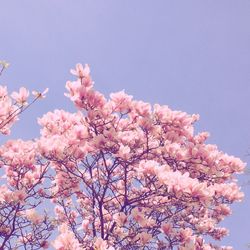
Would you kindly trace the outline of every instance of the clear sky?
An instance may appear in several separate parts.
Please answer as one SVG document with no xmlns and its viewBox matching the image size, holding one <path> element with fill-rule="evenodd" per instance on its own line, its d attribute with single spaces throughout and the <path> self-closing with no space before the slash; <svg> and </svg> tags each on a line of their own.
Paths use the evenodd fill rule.
<svg viewBox="0 0 250 250">
<path fill-rule="evenodd" d="M 208 142 L 217 144 L 221 150 L 250 162 L 250 156 L 246 156 L 250 151 L 250 0 L 156 0 L 107 0 L 103 1 L 91 0 L 12 0 L 6 1 L 0 0 L 0 58 L 10 62 L 11 66 L 0 80 L 1 84 L 8 84 L 10 91 L 25 85 L 29 89 L 42 90 L 47 87 L 51 89 L 45 100 L 32 106 L 15 126 L 11 138 L 29 139 L 39 136 L 39 128 L 36 124 L 36 118 L 50 110 L 58 108 L 74 111 L 73 105 L 64 96 L 66 80 L 72 79 L 68 71 L 78 62 L 90 64 L 96 88 L 106 94 L 124 89 L 135 98 L 153 103 L 168 104 L 171 108 L 193 113 L 199 113 L 201 118 L 196 127 L 196 131 L 208 131 L 212 134 Z M 233 215 L 222 223 L 230 229 L 230 236 L 223 240 L 223 244 L 233 246 L 237 250 L 243 250 L 250 241 L 250 186 L 244 186 L 246 198 L 244 202 L 233 206 Z M 250 175 L 239 178 L 242 185 L 250 179 Z"/>
</svg>

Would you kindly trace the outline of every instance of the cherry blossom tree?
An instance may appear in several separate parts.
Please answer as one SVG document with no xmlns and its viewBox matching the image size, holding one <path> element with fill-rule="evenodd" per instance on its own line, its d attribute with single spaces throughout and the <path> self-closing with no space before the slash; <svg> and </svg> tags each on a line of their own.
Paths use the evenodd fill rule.
<svg viewBox="0 0 250 250">
<path fill-rule="evenodd" d="M 50 112 L 38 120 L 42 128 L 39 143 L 39 151 L 54 172 L 52 181 L 54 185 L 49 195 L 53 197 L 56 217 L 59 224 L 59 235 L 53 243 L 54 249 L 197 249 L 232 249 L 228 247 L 218 247 L 204 243 L 204 235 L 220 241 L 228 232 L 217 224 L 231 213 L 229 205 L 234 202 L 242 200 L 243 194 L 237 184 L 235 174 L 243 172 L 245 164 L 239 159 L 219 151 L 215 145 L 206 144 L 207 131 L 194 135 L 194 122 L 198 120 L 199 115 L 189 115 L 180 111 L 173 111 L 168 106 L 151 105 L 142 101 L 137 101 L 123 91 L 111 94 L 108 100 L 100 93 L 94 89 L 88 65 L 84 67 L 79 64 L 71 72 L 78 79 L 66 82 L 67 96 L 75 105 L 78 111 L 74 113 L 58 110 Z"/>
<path fill-rule="evenodd" d="M 240 159 L 221 152 L 216 145 L 207 144 L 208 132 L 194 134 L 194 123 L 199 119 L 199 115 L 189 115 L 184 112 L 171 110 L 168 106 L 155 105 L 135 100 L 123 91 L 111 94 L 109 99 L 94 89 L 88 65 L 77 64 L 75 69 L 70 71 L 77 79 L 67 82 L 66 87 L 68 91 L 65 95 L 73 102 L 77 109 L 75 113 L 58 110 L 46 114 L 38 120 L 41 127 L 41 136 L 33 141 L 11 141 L 2 146 L 0 153 L 5 170 L 8 187 L 12 187 L 12 194 L 6 186 L 2 186 L 2 203 L 9 205 L 8 197 L 15 207 L 23 207 L 11 217 L 7 213 L 0 216 L 9 225 L 17 225 L 15 233 L 7 231 L 8 239 L 3 235 L 10 249 L 21 246 L 25 249 L 36 249 L 52 247 L 57 250 L 86 249 L 93 250 L 132 249 L 177 249 L 181 250 L 204 249 L 233 249 L 229 247 L 217 246 L 204 240 L 210 238 L 220 241 L 228 232 L 226 228 L 220 227 L 219 223 L 231 213 L 230 204 L 242 200 L 243 194 L 237 184 L 236 174 L 242 173 L 245 165 Z M 49 214 L 41 215 L 37 208 L 49 201 L 54 210 L 54 215 Z M 18 102 L 24 103 L 20 89 L 18 96 L 12 96 Z M 48 239 L 54 227 L 58 229 L 57 235 Z"/>
</svg>

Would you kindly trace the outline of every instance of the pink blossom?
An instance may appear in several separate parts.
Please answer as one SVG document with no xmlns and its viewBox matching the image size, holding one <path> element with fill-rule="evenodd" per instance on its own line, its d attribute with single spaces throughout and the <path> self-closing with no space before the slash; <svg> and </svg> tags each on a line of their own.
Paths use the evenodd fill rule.
<svg viewBox="0 0 250 250">
<path fill-rule="evenodd" d="M 25 215 L 27 219 L 31 221 L 32 223 L 36 224 L 40 224 L 43 219 L 35 210 L 36 209 L 29 209 L 25 211 Z"/>
<path fill-rule="evenodd" d="M 101 238 L 96 238 L 94 241 L 94 246 L 96 249 L 97 250 L 106 250 L 108 249 L 108 245 L 106 241 Z"/>
<path fill-rule="evenodd" d="M 71 69 L 70 72 L 74 75 L 80 78 L 84 78 L 82 77 L 87 76 L 90 74 L 90 69 L 88 65 L 89 64 L 85 64 L 85 66 L 83 69 L 83 65 L 79 63 L 77 65 L 76 63 L 76 68 L 75 70 Z"/>
<path fill-rule="evenodd" d="M 129 146 L 127 146 L 121 145 L 119 148 L 118 156 L 124 159 L 128 159 L 130 155 L 130 150 Z"/>
<path fill-rule="evenodd" d="M 48 93 L 49 89 L 50 88 L 46 88 L 43 92 L 39 92 L 34 90 L 33 92 L 32 90 L 32 94 L 37 98 L 45 98 L 46 97 L 46 93 Z"/>
<path fill-rule="evenodd" d="M 21 105 L 25 105 L 27 104 L 27 100 L 29 95 L 29 91 L 26 88 L 22 87 L 19 90 L 19 92 L 13 92 L 11 95 L 11 96 L 17 103 Z"/>
<path fill-rule="evenodd" d="M 79 243 L 75 237 L 73 233 L 74 232 L 69 231 L 67 226 L 65 224 L 61 226 L 59 230 L 60 230 L 60 234 L 52 244 L 53 247 L 57 250 L 73 250 L 71 249 L 77 250 L 81 250 Z"/>
<path fill-rule="evenodd" d="M 90 224 L 90 221 L 87 219 L 86 219 L 82 221 L 82 227 L 84 231 L 87 231 Z"/>
<path fill-rule="evenodd" d="M 164 233 L 164 234 L 168 235 L 171 234 L 171 233 L 173 229 L 171 224 L 169 223 L 164 223 L 161 227 L 161 228 Z"/>
<path fill-rule="evenodd" d="M 143 246 L 149 242 L 151 240 L 152 236 L 152 235 L 146 232 L 140 232 L 142 233 L 137 234 L 137 236 L 135 237 L 139 239 Z"/>
<path fill-rule="evenodd" d="M 126 94 L 123 89 L 123 91 L 121 91 L 116 93 L 112 93 L 111 92 L 110 97 L 113 103 L 113 106 L 114 110 L 119 111 L 125 111 L 129 109 L 131 105 L 131 102 L 133 97 L 129 95 Z"/>
</svg>

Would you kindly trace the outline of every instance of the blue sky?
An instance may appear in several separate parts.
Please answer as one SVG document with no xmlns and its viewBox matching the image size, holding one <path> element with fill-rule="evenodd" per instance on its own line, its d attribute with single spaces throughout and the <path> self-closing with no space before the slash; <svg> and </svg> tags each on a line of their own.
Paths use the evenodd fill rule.
<svg viewBox="0 0 250 250">
<path fill-rule="evenodd" d="M 168 104 L 171 108 L 193 113 L 199 113 L 201 118 L 196 127 L 196 131 L 208 131 L 212 134 L 208 142 L 217 144 L 221 150 L 239 157 L 249 163 L 250 157 L 246 155 L 250 150 L 250 8 L 250 0 L 225 0 L 183 1 L 160 0 L 156 1 L 140 0 L 129 1 L 121 0 L 76 0 L 72 1 L 60 0 L 14 0 L 0 2 L 0 58 L 8 61 L 12 64 L 0 80 L 1 84 L 7 84 L 11 91 L 23 86 L 32 89 L 42 90 L 49 86 L 50 91 L 46 99 L 32 106 L 15 126 L 12 135 L 5 139 L 14 138 L 30 139 L 39 136 L 39 128 L 35 119 L 50 110 L 58 108 L 74 111 L 73 105 L 64 96 L 66 80 L 72 79 L 68 71 L 78 62 L 90 64 L 96 89 L 107 94 L 124 89 L 135 98 L 153 103 Z M 249 231 L 250 185 L 244 187 L 246 198 L 244 202 L 233 206 L 233 215 L 223 223 L 230 229 L 230 236 L 224 239 L 222 244 L 234 246 L 237 250 L 246 249 L 246 244 L 250 242 Z M 241 177 L 239 183 L 246 183 L 250 176 Z"/>
</svg>

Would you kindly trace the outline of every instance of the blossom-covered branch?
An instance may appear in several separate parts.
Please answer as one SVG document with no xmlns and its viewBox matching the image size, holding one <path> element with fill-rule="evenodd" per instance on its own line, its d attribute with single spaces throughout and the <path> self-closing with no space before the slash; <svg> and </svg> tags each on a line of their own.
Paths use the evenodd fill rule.
<svg viewBox="0 0 250 250">
<path fill-rule="evenodd" d="M 47 174 L 48 168 L 48 164 L 42 163 L 41 158 L 37 153 L 37 147 L 35 141 L 29 141 L 25 142 L 20 140 L 15 141 L 10 141 L 0 147 L 0 166 L 1 170 L 0 191 L 0 249 L 34 249 L 48 248 L 49 244 L 47 240 L 51 234 L 54 227 L 53 222 L 49 217 L 46 211 L 42 214 L 36 210 L 42 203 L 44 191 L 44 181 L 49 178 Z M 26 88 L 21 87 L 18 92 L 14 92 L 9 95 L 6 86 L 0 86 L 0 134 L 9 134 L 12 126 L 18 119 L 18 116 L 38 99 L 42 96 L 42 94 L 36 95 L 30 103 L 28 103 L 29 92 Z M 1 60 L 0 64 L 2 67 L 0 71 L 0 76 L 3 70 L 7 68 L 9 64 Z"/>
</svg>

